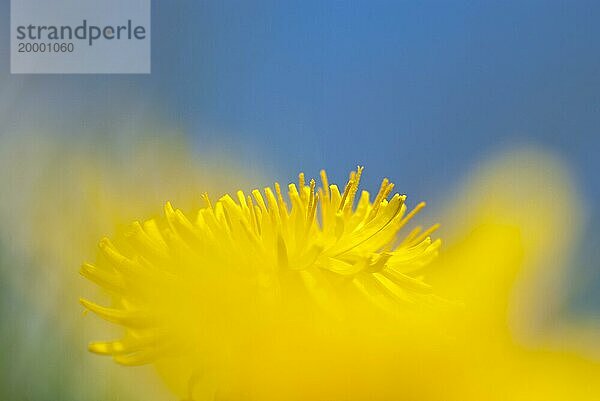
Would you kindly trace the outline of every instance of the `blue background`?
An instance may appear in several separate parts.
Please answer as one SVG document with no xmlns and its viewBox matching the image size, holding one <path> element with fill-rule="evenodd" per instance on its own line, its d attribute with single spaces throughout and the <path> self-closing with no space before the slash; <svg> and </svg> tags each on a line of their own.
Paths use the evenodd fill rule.
<svg viewBox="0 0 600 401">
<path fill-rule="evenodd" d="M 582 264 L 600 282 L 595 266 L 600 242 L 597 227 L 600 222 L 600 180 L 596 177 L 600 164 L 600 2 L 594 1 L 364 1 L 360 2 L 288 1 L 154 1 L 152 16 L 152 74 L 148 76 L 78 76 L 74 75 L 10 76 L 8 55 L 9 1 L 1 0 L 0 89 L 3 93 L 0 130 L 20 125 L 55 132 L 75 132 L 86 128 L 104 136 L 116 127 L 136 129 L 136 121 L 154 117 L 186 132 L 199 152 L 223 151 L 235 157 L 243 168 L 270 171 L 272 178 L 287 181 L 302 169 L 313 176 L 323 166 L 339 181 L 358 163 L 367 166 L 365 184 L 375 188 L 380 177 L 388 176 L 397 183 L 397 188 L 415 198 L 441 200 L 464 175 L 488 155 L 513 145 L 530 145 L 555 152 L 572 167 L 588 201 L 588 241 L 581 253 Z M 581 302 L 583 308 L 599 306 L 600 302 L 592 297 Z M 27 110 L 35 110 L 35 118 Z"/>
</svg>

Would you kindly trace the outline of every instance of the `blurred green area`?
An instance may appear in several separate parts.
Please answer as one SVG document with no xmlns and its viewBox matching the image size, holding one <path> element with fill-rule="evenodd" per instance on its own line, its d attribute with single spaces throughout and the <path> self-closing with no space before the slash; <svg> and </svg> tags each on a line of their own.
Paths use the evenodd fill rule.
<svg viewBox="0 0 600 401">
<path fill-rule="evenodd" d="M 63 330 L 57 324 L 55 316 L 42 313 L 26 289 L 12 285 L 17 271 L 30 274 L 34 269 L 27 260 L 18 260 L 10 253 L 10 245 L 4 238 L 0 243 L 0 314 L 3 323 L 0 327 L 0 383 L 0 400 L 47 401 L 63 400 L 68 401 L 78 401 L 82 400 L 97 401 L 115 399 L 110 388 L 100 388 L 94 385 L 89 386 L 91 378 L 87 378 L 88 383 L 85 383 L 85 376 L 75 374 L 86 356 L 80 352 L 73 352 L 73 348 L 81 345 L 79 340 Z M 19 277 L 26 282 L 36 280 L 30 277 Z"/>
<path fill-rule="evenodd" d="M 83 308 L 78 302 L 79 297 L 92 295 L 100 300 L 109 298 L 77 274 L 82 262 L 95 259 L 98 240 L 134 220 L 148 218 L 160 212 L 165 201 L 170 200 L 184 209 L 191 209 L 200 205 L 202 192 L 207 191 L 217 196 L 242 179 L 232 163 L 223 163 L 216 170 L 207 165 L 209 158 L 202 160 L 190 153 L 184 137 L 178 133 L 158 132 L 158 124 L 148 124 L 144 129 L 102 137 L 84 133 L 78 136 L 13 133 L 0 136 L 0 242 L 0 400 L 14 401 L 73 400 L 81 401 L 112 400 L 171 400 L 161 381 L 153 379 L 154 373 L 151 367 L 128 369 L 118 366 L 109 358 L 98 357 L 86 351 L 88 342 L 120 335 L 99 322 L 95 316 L 83 314 Z"/>
</svg>

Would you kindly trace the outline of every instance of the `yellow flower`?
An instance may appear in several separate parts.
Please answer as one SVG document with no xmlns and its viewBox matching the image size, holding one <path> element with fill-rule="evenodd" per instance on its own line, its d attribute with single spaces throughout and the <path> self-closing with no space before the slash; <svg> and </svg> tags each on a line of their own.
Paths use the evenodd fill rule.
<svg viewBox="0 0 600 401">
<path fill-rule="evenodd" d="M 135 225 L 113 244 L 104 239 L 96 268 L 86 265 L 82 272 L 112 292 L 113 307 L 109 309 L 84 301 L 91 310 L 126 327 L 121 341 L 91 344 L 92 351 L 111 355 L 119 362 L 129 364 L 152 362 L 172 390 L 185 400 L 329 401 L 390 400 L 427 401 L 529 401 L 596 400 L 600 398 L 600 365 L 589 357 L 599 338 L 560 316 L 567 283 L 574 272 L 568 258 L 582 221 L 581 206 L 573 181 L 559 162 L 537 151 L 520 151 L 481 166 L 448 203 L 444 251 L 435 259 L 439 242 L 427 239 L 434 227 L 421 233 L 418 228 L 397 241 L 396 234 L 422 206 L 406 214 L 403 197 L 390 197 L 387 181 L 373 203 L 361 196 L 354 206 L 361 170 L 355 171 L 342 194 L 323 177 L 325 189 L 315 190 L 315 184 L 290 186 L 291 207 L 284 206 L 278 186 L 262 195 L 255 191 L 252 202 L 242 194 L 236 203 L 227 196 L 202 210 L 193 222 L 167 205 L 166 218 Z M 460 301 L 460 307 L 449 307 L 431 294 L 430 284 L 441 298 Z"/>
<path fill-rule="evenodd" d="M 367 191 L 357 192 L 362 172 L 360 166 L 350 177 L 343 191 L 329 184 L 325 171 L 321 172 L 322 187 L 317 189 L 314 179 L 307 184 L 302 173 L 297 184 L 288 185 L 288 205 L 279 184 L 248 196 L 239 190 L 235 199 L 226 194 L 213 205 L 205 195 L 207 205 L 190 218 L 166 203 L 165 218 L 136 222 L 116 240 L 102 239 L 97 264 L 83 264 L 81 273 L 111 293 L 113 305 L 108 308 L 83 299 L 83 305 L 107 321 L 123 326 L 126 332 L 119 341 L 90 343 L 91 352 L 112 356 L 119 363 L 126 365 L 154 363 L 174 390 L 183 397 L 198 399 L 331 399 L 343 396 L 349 380 L 353 380 L 351 399 L 363 399 L 377 382 L 382 386 L 396 375 L 398 362 L 395 343 L 428 325 L 436 315 L 438 300 L 419 274 L 437 255 L 440 241 L 429 238 L 438 225 L 425 230 L 417 226 L 399 241 L 398 232 L 426 205 L 422 202 L 408 213 L 403 194 L 390 196 L 394 186 L 385 178 L 373 201 Z M 381 387 L 378 394 L 385 396 L 399 393 Z"/>
</svg>

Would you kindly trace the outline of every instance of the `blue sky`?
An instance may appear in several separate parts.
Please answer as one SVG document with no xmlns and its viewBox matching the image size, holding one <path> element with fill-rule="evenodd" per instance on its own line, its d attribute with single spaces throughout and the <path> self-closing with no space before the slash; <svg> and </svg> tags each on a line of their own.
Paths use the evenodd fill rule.
<svg viewBox="0 0 600 401">
<path fill-rule="evenodd" d="M 4 97 L 0 114 L 4 127 L 25 125 L 51 132 L 93 129 L 103 136 L 117 127 L 134 129 L 136 121 L 149 117 L 161 119 L 166 127 L 177 127 L 191 137 L 198 152 L 226 151 L 246 169 L 259 168 L 285 183 L 301 170 L 313 175 L 325 167 L 339 181 L 357 164 L 366 165 L 365 185 L 374 188 L 381 176 L 388 176 L 413 199 L 427 199 L 438 202 L 487 156 L 515 145 L 526 145 L 554 152 L 571 166 L 588 202 L 590 233 L 600 221 L 600 132 L 600 2 L 594 1 L 312 1 L 154 1 L 152 17 L 152 74 L 148 76 L 113 75 L 109 76 L 11 76 L 8 72 L 9 0 L 0 0 L 0 89 Z M 585 264 L 594 266 L 593 257 L 584 251 Z"/>
<path fill-rule="evenodd" d="M 600 114 L 600 3 L 591 1 L 527 1 L 419 2 L 397 1 L 328 2 L 318 1 L 181 1 L 177 3 L 154 1 L 152 26 L 153 74 L 149 76 L 9 76 L 8 71 L 8 0 L 1 0 L 2 36 L 6 38 L 0 45 L 0 73 L 2 86 L 20 89 L 14 103 L 28 102 L 41 111 L 60 106 L 76 110 L 81 124 L 108 129 L 112 124 L 127 123 L 133 113 L 143 113 L 152 105 L 159 108 L 168 125 L 179 127 L 192 137 L 199 150 L 217 148 L 229 151 L 245 166 L 260 165 L 264 170 L 276 172 L 283 181 L 301 169 L 313 174 L 323 167 L 340 179 L 358 163 L 367 165 L 366 183 L 372 187 L 383 174 L 399 182 L 401 190 L 427 199 L 446 189 L 489 154 L 518 143 L 553 150 L 573 167 L 593 203 L 600 203 L 600 182 L 595 175 L 598 165 Z M 73 129 L 64 111 L 42 117 L 41 126 Z M 101 120 L 111 114 L 111 124 Z"/>
<path fill-rule="evenodd" d="M 171 116 L 186 125 L 200 147 L 216 143 L 246 152 L 241 157 L 248 163 L 265 163 L 286 177 L 301 169 L 313 170 L 324 166 L 340 176 L 358 162 L 367 165 L 368 177 L 392 176 L 410 192 L 433 196 L 432 188 L 451 182 L 489 153 L 516 144 L 539 146 L 556 152 L 574 167 L 592 198 L 600 197 L 600 184 L 592 172 L 598 168 L 595 156 L 600 148 L 600 63 L 599 26 L 600 4 L 591 2 L 321 2 L 188 2 L 179 7 L 157 4 L 154 15 L 154 76 L 161 96 L 172 109 Z"/>
</svg>

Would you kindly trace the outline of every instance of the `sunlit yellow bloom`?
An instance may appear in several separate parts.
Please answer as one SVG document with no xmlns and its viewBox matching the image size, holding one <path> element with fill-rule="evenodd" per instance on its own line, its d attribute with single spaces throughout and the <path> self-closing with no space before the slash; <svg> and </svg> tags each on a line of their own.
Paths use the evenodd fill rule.
<svg viewBox="0 0 600 401">
<path fill-rule="evenodd" d="M 84 306 L 106 320 L 125 327 L 125 335 L 118 341 L 91 343 L 90 351 L 111 356 L 119 363 L 127 365 L 154 363 L 177 393 L 188 398 L 279 400 L 286 399 L 332 399 L 343 396 L 352 386 L 352 394 L 345 399 L 361 399 L 396 376 L 400 360 L 394 344 L 409 335 L 410 327 L 420 327 L 419 316 L 429 316 L 439 302 L 419 274 L 437 255 L 440 241 L 429 238 L 438 225 L 425 230 L 417 227 L 399 239 L 398 232 L 425 206 L 422 202 L 408 213 L 404 195 L 391 195 L 394 186 L 385 178 L 374 200 L 367 191 L 357 192 L 362 172 L 360 166 L 350 177 L 343 191 L 329 184 L 325 171 L 321 173 L 322 186 L 318 190 L 313 179 L 308 184 L 300 173 L 298 186 L 289 184 L 286 201 L 279 185 L 247 195 L 240 191 L 233 198 L 227 194 L 213 204 L 205 195 L 207 206 L 189 216 L 167 204 L 162 218 L 133 223 L 121 237 L 101 240 L 98 263 L 83 265 L 80 273 L 112 294 L 113 304 L 108 308 L 82 299 Z M 376 391 L 382 399 L 398 393 L 389 386 Z"/>
</svg>

